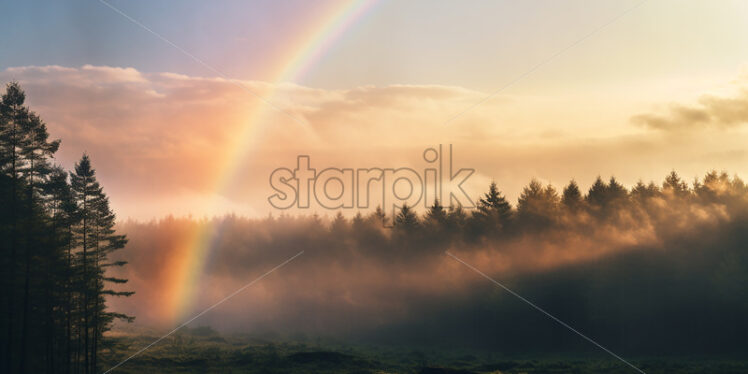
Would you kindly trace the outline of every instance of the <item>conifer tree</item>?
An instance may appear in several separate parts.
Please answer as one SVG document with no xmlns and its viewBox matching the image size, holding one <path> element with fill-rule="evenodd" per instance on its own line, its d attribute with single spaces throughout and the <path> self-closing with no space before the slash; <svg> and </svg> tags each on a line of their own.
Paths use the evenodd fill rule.
<svg viewBox="0 0 748 374">
<path fill-rule="evenodd" d="M 564 188 L 561 201 L 564 207 L 571 212 L 575 212 L 581 208 L 583 202 L 581 193 L 578 185 L 575 180 L 571 180 L 568 185 Z"/>
<path fill-rule="evenodd" d="M 641 205 L 646 205 L 649 199 L 656 197 L 660 195 L 660 191 L 658 187 L 652 182 L 645 185 L 640 179 L 631 191 L 631 195 L 632 199 Z"/>
<path fill-rule="evenodd" d="M 371 214 L 370 218 L 382 226 L 387 226 L 388 219 L 381 206 L 377 206 L 377 207 L 373 213 Z"/>
<path fill-rule="evenodd" d="M 683 199 L 687 197 L 690 193 L 688 186 L 673 169 L 666 177 L 663 183 L 662 187 L 662 191 L 669 197 L 676 199 Z"/>
<path fill-rule="evenodd" d="M 108 254 L 125 246 L 126 238 L 113 232 L 115 217 L 109 206 L 107 197 L 97 182 L 87 156 L 82 159 L 68 184 L 68 173 L 61 168 L 52 166 L 51 161 L 60 144 L 59 140 L 50 140 L 46 125 L 41 118 L 24 106 L 25 94 L 16 82 L 8 84 L 0 102 L 0 226 L 1 267 L 3 271 L 0 318 L 3 338 L 0 350 L 0 372 L 16 373 L 47 372 L 97 372 L 97 356 L 103 336 L 114 318 L 130 319 L 131 317 L 108 311 L 105 305 L 106 296 L 129 296 L 131 292 L 108 289 L 106 284 L 123 284 L 126 280 L 106 276 L 106 269 L 111 266 L 122 266 L 124 262 L 107 262 Z"/>
<path fill-rule="evenodd" d="M 480 198 L 477 205 L 477 210 L 474 215 L 477 219 L 480 226 L 488 232 L 492 232 L 496 233 L 506 227 L 511 219 L 512 211 L 511 205 L 499 191 L 495 182 L 492 182 L 489 187 L 489 191 Z"/>
<path fill-rule="evenodd" d="M 599 175 L 593 184 L 590 188 L 585 198 L 587 202 L 591 205 L 596 207 L 600 207 L 604 205 L 606 201 L 607 197 L 607 185 Z"/>
<path fill-rule="evenodd" d="M 544 227 L 554 222 L 558 214 L 559 199 L 556 190 L 550 185 L 544 188 L 539 181 L 533 179 L 528 186 L 524 188 L 518 200 L 517 216 L 525 227 L 531 227 L 539 228 Z"/>
<path fill-rule="evenodd" d="M 45 123 L 34 113 L 28 111 L 22 129 L 24 136 L 23 147 L 19 149 L 21 156 L 25 161 L 22 170 L 26 192 L 24 204 L 26 208 L 25 217 L 25 224 L 23 229 L 25 236 L 23 275 L 23 318 L 21 337 L 21 371 L 25 372 L 28 358 L 29 330 L 31 301 L 32 263 L 32 257 L 38 255 L 41 250 L 41 246 L 45 244 L 40 242 L 41 234 L 45 213 L 39 199 L 43 193 L 43 186 L 52 170 L 49 159 L 57 150 L 60 144 L 59 140 L 49 141 L 49 137 Z"/>
<path fill-rule="evenodd" d="M 337 212 L 330 226 L 330 231 L 338 237 L 338 239 L 342 239 L 342 236 L 346 234 L 348 227 L 348 223 L 346 219 L 341 212 Z"/>
<path fill-rule="evenodd" d="M 105 282 L 116 283 L 126 283 L 124 279 L 105 277 L 104 270 L 110 266 L 122 266 L 122 263 L 107 263 L 108 254 L 124 247 L 126 240 L 125 236 L 114 234 L 115 215 L 110 210 L 108 200 L 96 178 L 89 157 L 85 153 L 75 167 L 75 172 L 71 174 L 71 189 L 78 208 L 77 215 L 77 224 L 74 228 L 73 233 L 80 248 L 78 255 L 81 268 L 82 343 L 83 365 L 85 374 L 96 372 L 97 358 L 99 343 L 104 332 L 108 330 L 114 318 L 130 319 L 130 317 L 114 313 L 105 313 L 104 304 L 104 296 L 129 296 L 133 293 L 105 289 Z"/>
<path fill-rule="evenodd" d="M 395 228 L 399 230 L 407 232 L 411 232 L 416 229 L 420 225 L 419 220 L 413 209 L 406 204 L 403 204 L 401 208 L 399 213 L 395 216 L 394 223 Z"/>
<path fill-rule="evenodd" d="M 624 186 L 620 183 L 619 183 L 615 177 L 611 177 L 608 184 L 606 192 L 606 198 L 608 203 L 615 202 L 620 203 L 628 197 L 628 192 Z"/>
<path fill-rule="evenodd" d="M 454 232 L 459 232 L 463 229 L 467 222 L 468 217 L 466 212 L 464 208 L 460 205 L 450 205 L 447 215 L 447 225 L 450 230 Z"/>
<path fill-rule="evenodd" d="M 430 223 L 439 226 L 443 225 L 446 221 L 447 213 L 443 206 L 441 204 L 438 199 L 435 199 L 433 204 L 429 208 L 426 215 L 426 220 Z"/>
<path fill-rule="evenodd" d="M 7 244 L 9 255 L 4 269 L 7 292 L 6 309 L 5 344 L 3 364 L 6 372 L 12 371 L 17 354 L 13 348 L 17 319 L 18 310 L 17 306 L 18 274 L 18 262 L 20 223 L 23 221 L 20 216 L 20 197 L 21 171 L 25 165 L 21 150 L 26 149 L 29 138 L 24 132 L 28 118 L 28 110 L 24 107 L 25 93 L 17 82 L 12 82 L 7 85 L 0 104 L 0 117 L 2 121 L 0 129 L 0 166 L 4 175 L 8 175 L 7 208 L 8 221 L 7 234 Z M 22 351 L 21 358 L 26 355 Z"/>
</svg>

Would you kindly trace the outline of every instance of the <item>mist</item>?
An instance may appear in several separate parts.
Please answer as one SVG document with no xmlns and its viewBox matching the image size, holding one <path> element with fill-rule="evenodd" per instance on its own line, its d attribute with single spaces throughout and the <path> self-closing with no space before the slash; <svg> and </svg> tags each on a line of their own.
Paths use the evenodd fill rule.
<svg viewBox="0 0 748 374">
<path fill-rule="evenodd" d="M 354 217 L 282 216 L 253 219 L 230 215 L 214 219 L 168 218 L 149 222 L 125 221 L 120 228 L 131 239 L 121 258 L 129 262 L 124 275 L 136 294 L 127 300 L 111 300 L 113 308 L 137 316 L 136 325 L 165 329 L 177 325 L 301 251 L 300 256 L 195 321 L 194 325 L 208 325 L 224 333 L 300 337 L 324 337 L 371 343 L 458 346 L 509 351 L 592 351 L 595 347 L 444 253 L 451 253 L 577 329 L 619 352 L 646 354 L 743 351 L 748 345 L 748 252 L 748 190 L 741 179 L 712 171 L 689 186 L 673 171 L 661 185 L 640 183 L 628 190 L 612 178 L 606 182 L 600 179 L 583 195 L 573 181 L 561 191 L 533 180 L 524 190 L 516 207 L 499 208 L 506 201 L 498 190 L 486 193 L 474 212 L 438 204 L 420 214 L 405 206 L 395 218 L 376 212 Z M 168 274 L 186 252 L 184 238 L 197 229 L 209 232 L 209 245 L 190 307 L 177 312 L 164 307 L 174 291 Z"/>
</svg>

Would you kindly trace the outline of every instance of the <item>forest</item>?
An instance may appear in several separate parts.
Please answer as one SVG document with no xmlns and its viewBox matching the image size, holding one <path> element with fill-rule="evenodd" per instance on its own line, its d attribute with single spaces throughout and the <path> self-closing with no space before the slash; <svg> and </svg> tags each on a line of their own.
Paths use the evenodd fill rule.
<svg viewBox="0 0 748 374">
<path fill-rule="evenodd" d="M 106 275 L 107 268 L 124 266 L 124 261 L 110 261 L 109 254 L 126 246 L 127 238 L 115 232 L 115 214 L 110 210 L 108 198 L 97 179 L 90 158 L 84 154 L 71 172 L 55 164 L 54 155 L 60 145 L 60 140 L 50 140 L 45 122 L 25 105 L 25 93 L 17 82 L 10 82 L 5 88 L 0 105 L 0 227 L 0 245 L 2 269 L 2 285 L 0 319 L 2 334 L 0 353 L 1 371 L 7 373 L 94 373 L 100 371 L 99 352 L 108 345 L 104 335 L 115 319 L 132 320 L 131 316 L 112 311 L 107 306 L 107 296 L 131 296 L 132 291 L 115 289 L 128 280 Z"/>
<path fill-rule="evenodd" d="M 318 336 L 389 345 L 455 347 L 519 354 L 591 353 L 599 350 L 444 254 L 447 250 L 617 352 L 645 356 L 676 355 L 743 354 L 748 346 L 748 250 L 748 186 L 738 177 L 714 170 L 688 184 L 673 170 L 660 183 L 640 182 L 628 189 L 614 178 L 598 179 L 586 189 L 571 181 L 561 189 L 531 180 L 514 205 L 492 183 L 473 210 L 443 206 L 437 201 L 424 213 L 405 206 L 393 218 L 377 211 L 352 216 L 286 215 L 252 218 L 235 216 L 207 219 L 169 217 L 149 222 L 125 221 L 120 228 L 130 237 L 131 266 L 121 272 L 139 292 L 129 310 L 144 317 L 141 322 L 158 324 L 159 316 L 146 313 L 157 309 L 168 294 L 147 285 L 169 282 L 158 270 L 187 254 L 182 237 L 194 231 L 212 232 L 198 300 L 188 314 L 196 312 L 303 249 L 305 254 L 257 290 L 250 288 L 194 323 L 212 326 L 223 332 L 242 332 L 273 336 Z M 155 243 L 160 252 L 150 251 Z"/>
</svg>

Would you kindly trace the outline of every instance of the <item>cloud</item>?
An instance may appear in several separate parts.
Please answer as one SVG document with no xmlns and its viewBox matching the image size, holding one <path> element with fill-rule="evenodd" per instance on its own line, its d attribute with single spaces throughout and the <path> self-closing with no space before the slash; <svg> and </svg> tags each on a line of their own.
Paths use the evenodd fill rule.
<svg viewBox="0 0 748 374">
<path fill-rule="evenodd" d="M 723 130 L 738 127 L 748 123 L 748 88 L 741 88 L 738 93 L 731 97 L 723 97 L 711 95 L 702 96 L 695 105 L 672 104 L 665 114 L 656 114 L 652 113 L 636 115 L 630 119 L 635 124 L 656 130 L 671 132 L 696 131 L 707 129 Z"/>
</svg>

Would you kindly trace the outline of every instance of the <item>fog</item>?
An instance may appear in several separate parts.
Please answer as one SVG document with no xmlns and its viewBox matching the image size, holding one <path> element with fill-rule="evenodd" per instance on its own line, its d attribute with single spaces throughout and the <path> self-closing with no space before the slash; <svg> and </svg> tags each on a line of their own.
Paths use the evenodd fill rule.
<svg viewBox="0 0 748 374">
<path fill-rule="evenodd" d="M 641 183 L 627 190 L 615 181 L 600 181 L 578 197 L 568 185 L 563 192 L 533 181 L 505 217 L 490 215 L 497 210 L 487 194 L 475 212 L 446 207 L 411 216 L 383 217 L 373 214 L 355 217 L 283 216 L 254 219 L 232 216 L 210 219 L 172 218 L 149 222 L 126 221 L 120 225 L 131 241 L 121 255 L 129 263 L 120 275 L 131 279 L 125 287 L 137 292 L 132 298 L 110 301 L 113 309 L 137 316 L 136 325 L 164 329 L 178 325 L 303 250 L 303 254 L 191 323 L 210 326 L 222 332 L 294 337 L 326 337 L 365 342 L 472 347 L 478 349 L 576 351 L 596 348 L 448 255 L 446 250 L 585 334 L 620 353 L 715 352 L 745 351 L 748 346 L 748 245 L 748 189 L 739 178 L 713 172 L 688 187 L 674 172 L 660 185 Z M 172 274 L 190 249 L 188 239 L 196 232 L 208 232 L 207 256 L 200 264 L 194 287 L 188 286 L 193 301 L 185 307 L 173 302 L 174 292 L 191 283 Z"/>
</svg>

